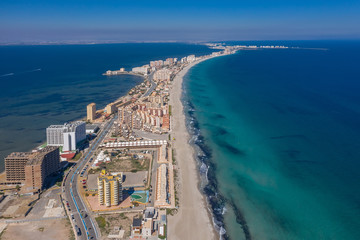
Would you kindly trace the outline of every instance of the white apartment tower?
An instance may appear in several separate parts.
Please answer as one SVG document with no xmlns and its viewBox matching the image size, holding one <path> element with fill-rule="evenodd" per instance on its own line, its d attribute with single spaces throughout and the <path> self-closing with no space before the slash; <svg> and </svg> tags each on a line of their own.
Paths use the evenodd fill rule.
<svg viewBox="0 0 360 240">
<path fill-rule="evenodd" d="M 62 146 L 64 141 L 63 138 L 63 125 L 50 125 L 46 130 L 47 141 L 47 145 L 52 146 Z"/>
<path fill-rule="evenodd" d="M 66 123 L 63 125 L 53 125 L 49 126 L 46 130 L 47 141 L 47 145 L 52 146 L 63 146 L 63 151 L 71 151 L 76 150 L 76 147 L 77 143 L 78 143 L 86 138 L 86 126 L 85 122 L 79 121 L 71 123 Z"/>
</svg>

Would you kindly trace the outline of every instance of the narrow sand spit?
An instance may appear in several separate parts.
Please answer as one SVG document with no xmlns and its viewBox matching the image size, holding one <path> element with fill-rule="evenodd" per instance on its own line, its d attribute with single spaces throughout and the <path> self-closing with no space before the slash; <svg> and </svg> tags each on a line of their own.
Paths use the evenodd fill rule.
<svg viewBox="0 0 360 240">
<path fill-rule="evenodd" d="M 189 144 L 189 135 L 185 123 L 185 116 L 183 106 L 181 100 L 183 78 L 190 68 L 200 62 L 200 61 L 190 64 L 177 74 L 174 80 L 174 84 L 171 90 L 170 99 L 170 103 L 172 107 L 172 116 L 171 120 L 172 127 L 171 138 L 175 137 L 174 146 L 179 169 L 180 191 L 180 206 L 177 214 L 168 218 L 168 239 L 173 240 L 183 239 L 190 240 L 194 239 L 203 240 L 217 239 L 218 237 L 215 231 L 212 223 L 211 216 L 206 207 L 205 197 L 200 192 L 198 188 L 199 180 L 198 173 L 194 156 L 194 150 Z"/>
</svg>

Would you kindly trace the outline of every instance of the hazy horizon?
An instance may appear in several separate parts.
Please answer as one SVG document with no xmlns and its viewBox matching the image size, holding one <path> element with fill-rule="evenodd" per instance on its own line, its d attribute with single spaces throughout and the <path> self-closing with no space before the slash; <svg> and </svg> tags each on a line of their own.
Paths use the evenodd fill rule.
<svg viewBox="0 0 360 240">
<path fill-rule="evenodd" d="M 352 0 L 345 2 L 337 0 L 292 1 L 278 0 L 270 2 L 264 0 L 260 0 L 255 3 L 242 1 L 225 0 L 220 3 L 213 1 L 163 1 L 149 2 L 140 0 L 135 2 L 122 2 L 111 0 L 105 2 L 93 0 L 83 1 L 56 0 L 52 1 L 36 0 L 30 2 L 22 0 L 16 1 L 2 0 L 0 4 L 0 43 L 63 42 L 70 41 L 79 42 L 83 41 L 90 42 L 137 42 L 196 41 L 273 40 L 309 40 L 332 39 L 360 39 L 360 29 L 357 24 L 360 20 L 360 2 Z"/>
</svg>

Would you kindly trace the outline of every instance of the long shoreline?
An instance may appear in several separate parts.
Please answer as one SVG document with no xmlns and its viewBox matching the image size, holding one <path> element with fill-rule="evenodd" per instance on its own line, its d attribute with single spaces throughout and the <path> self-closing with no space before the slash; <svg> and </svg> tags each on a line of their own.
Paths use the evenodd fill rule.
<svg viewBox="0 0 360 240">
<path fill-rule="evenodd" d="M 209 56 L 188 64 L 176 74 L 173 83 L 171 87 L 169 104 L 173 106 L 171 121 L 171 136 L 175 138 L 173 145 L 176 154 L 178 170 L 180 174 L 179 178 L 180 186 L 179 208 L 177 214 L 173 216 L 169 216 L 169 223 L 167 227 L 168 236 L 172 239 L 219 239 L 219 233 L 216 229 L 213 220 L 213 214 L 206 199 L 206 195 L 202 194 L 200 173 L 196 158 L 196 152 L 194 147 L 189 144 L 191 136 L 187 127 L 186 121 L 185 106 L 182 101 L 183 93 L 183 85 L 184 77 L 192 67 L 202 62 L 222 55 Z M 128 95 L 128 92 L 124 95 L 118 97 L 116 101 Z M 143 78 L 140 84 L 148 79 L 144 76 L 139 76 Z"/>
<path fill-rule="evenodd" d="M 215 57 L 211 57 L 195 62 L 191 63 L 181 70 L 174 79 L 170 97 L 170 103 L 173 107 L 172 119 L 172 128 L 171 135 L 174 139 L 174 147 L 179 170 L 180 172 L 179 177 L 180 185 L 179 210 L 177 214 L 169 217 L 168 232 L 172 239 L 219 239 L 219 234 L 216 230 L 212 218 L 212 213 L 208 207 L 205 195 L 201 193 L 200 186 L 201 182 L 200 178 L 200 174 L 195 156 L 195 148 L 190 145 L 189 141 L 191 137 L 186 126 L 186 115 L 184 111 L 185 107 L 182 101 L 183 87 L 184 78 L 188 71 L 197 64 Z"/>
</svg>

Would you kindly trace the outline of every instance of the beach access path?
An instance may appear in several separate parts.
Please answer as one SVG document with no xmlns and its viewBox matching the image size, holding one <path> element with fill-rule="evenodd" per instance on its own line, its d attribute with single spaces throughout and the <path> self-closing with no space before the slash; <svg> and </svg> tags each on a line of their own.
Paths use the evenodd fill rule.
<svg viewBox="0 0 360 240">
<path fill-rule="evenodd" d="M 200 192 L 198 188 L 199 181 L 198 172 L 195 159 L 194 158 L 194 150 L 189 143 L 189 134 L 186 128 L 185 121 L 185 117 L 183 107 L 181 100 L 183 78 L 190 68 L 200 62 L 198 61 L 189 64 L 175 76 L 170 96 L 170 104 L 172 107 L 172 115 L 171 119 L 172 123 L 172 128 L 171 137 L 175 139 L 173 147 L 175 148 L 176 159 L 179 169 L 180 192 L 179 201 L 180 199 L 179 210 L 174 216 L 168 216 L 168 239 L 174 240 L 185 239 L 204 239 L 209 240 L 218 238 L 213 226 L 210 213 L 208 211 L 206 205 L 205 198 Z"/>
</svg>

